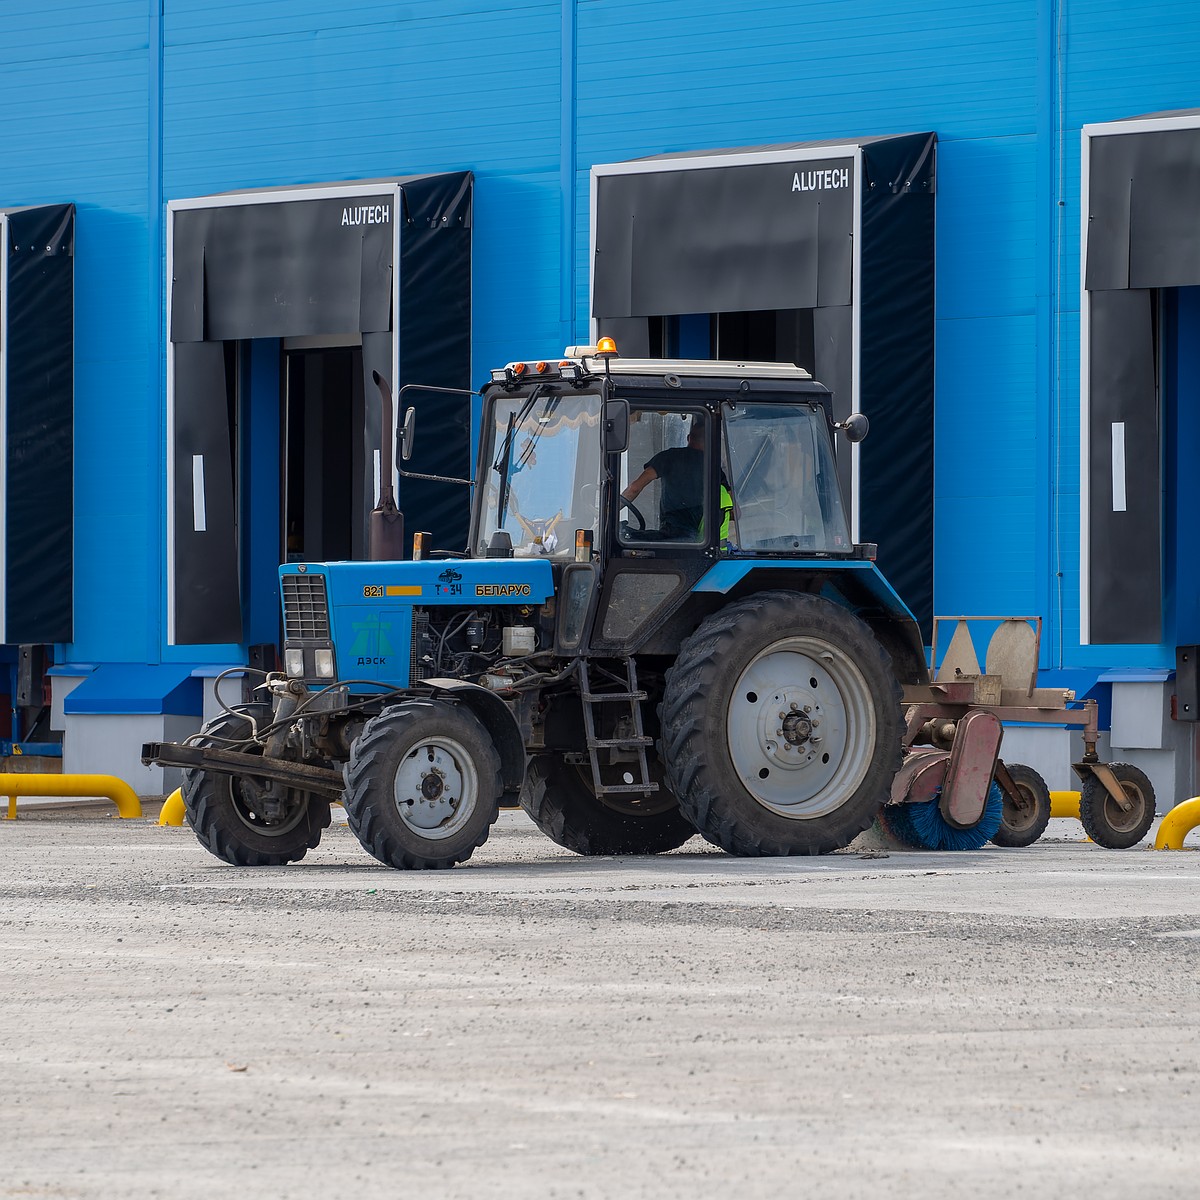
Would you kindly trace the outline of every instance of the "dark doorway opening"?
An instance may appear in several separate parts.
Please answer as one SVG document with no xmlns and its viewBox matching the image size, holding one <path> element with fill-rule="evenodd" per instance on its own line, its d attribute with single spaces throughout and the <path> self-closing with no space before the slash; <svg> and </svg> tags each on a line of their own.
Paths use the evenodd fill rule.
<svg viewBox="0 0 1200 1200">
<path fill-rule="evenodd" d="M 287 561 L 332 561 L 362 557 L 363 538 L 354 480 L 363 478 L 363 431 L 364 423 L 363 365 L 361 346 L 307 349 L 285 349 L 283 381 L 283 539 Z M 365 464 L 367 471 L 377 470 L 376 464 Z"/>
<path fill-rule="evenodd" d="M 649 318 L 649 352 L 651 357 L 674 358 L 702 358 L 729 361 L 748 361 L 790 363 L 814 372 L 815 350 L 813 309 L 791 309 L 663 316 Z"/>
</svg>

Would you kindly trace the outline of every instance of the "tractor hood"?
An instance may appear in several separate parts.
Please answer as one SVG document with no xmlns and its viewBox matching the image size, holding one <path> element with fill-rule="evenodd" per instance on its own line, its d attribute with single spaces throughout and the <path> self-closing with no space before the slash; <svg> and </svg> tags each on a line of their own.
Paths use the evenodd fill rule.
<svg viewBox="0 0 1200 1200">
<path fill-rule="evenodd" d="M 377 608 L 381 602 L 419 607 L 443 605 L 541 605 L 553 595 L 552 569 L 548 560 L 515 558 L 482 560 L 448 559 L 387 562 L 336 562 L 320 564 L 286 564 L 280 567 L 281 576 L 299 573 L 325 576 L 331 607 L 360 605 Z"/>
</svg>

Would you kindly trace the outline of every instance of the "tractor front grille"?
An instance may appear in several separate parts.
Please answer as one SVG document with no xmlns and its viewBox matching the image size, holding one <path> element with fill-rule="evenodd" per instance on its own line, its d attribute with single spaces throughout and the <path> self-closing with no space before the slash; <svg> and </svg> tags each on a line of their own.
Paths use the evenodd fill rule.
<svg viewBox="0 0 1200 1200">
<path fill-rule="evenodd" d="M 431 666 L 427 660 L 431 653 L 433 646 L 430 630 L 429 614 L 427 610 L 414 608 L 412 618 L 412 631 L 410 651 L 409 677 L 411 682 L 416 682 L 432 675 Z"/>
<path fill-rule="evenodd" d="M 282 575 L 282 587 L 285 633 L 286 640 L 317 640 L 328 641 L 330 637 L 330 627 L 325 579 L 323 575 L 297 574 Z"/>
</svg>

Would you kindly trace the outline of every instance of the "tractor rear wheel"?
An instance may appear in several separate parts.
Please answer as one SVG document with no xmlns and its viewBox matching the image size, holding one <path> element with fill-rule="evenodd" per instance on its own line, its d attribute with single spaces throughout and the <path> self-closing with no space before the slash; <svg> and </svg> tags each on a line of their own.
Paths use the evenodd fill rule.
<svg viewBox="0 0 1200 1200">
<path fill-rule="evenodd" d="M 344 769 L 346 788 L 343 801 L 350 827 L 366 850 L 381 863 L 400 869 L 439 869 L 465 861 L 485 841 L 498 814 L 503 787 L 499 753 L 481 722 L 468 709 L 447 701 L 417 699 L 389 707 L 369 721 L 351 747 L 349 760 Z"/>
<path fill-rule="evenodd" d="M 1118 804 L 1095 775 L 1089 774 L 1081 783 L 1080 804 L 1080 820 L 1087 835 L 1097 844 L 1107 848 L 1122 849 L 1134 846 L 1144 838 L 1154 820 L 1156 809 L 1155 792 L 1149 779 L 1138 767 L 1125 763 L 1110 763 L 1110 768 L 1131 806 L 1127 811 Z"/>
<path fill-rule="evenodd" d="M 1022 804 L 1018 805 L 1006 793 L 1003 797 L 1003 810 L 1000 827 L 990 840 L 996 845 L 1011 848 L 1030 846 L 1044 834 L 1050 817 L 1051 807 L 1050 791 L 1041 775 L 1031 767 L 1023 764 L 1005 764 L 1014 784 L 1021 796 Z"/>
<path fill-rule="evenodd" d="M 181 790 L 188 821 L 202 845 L 216 856 L 235 866 L 275 866 L 297 861 L 318 845 L 323 831 L 330 823 L 330 804 L 324 797 L 295 789 L 283 789 L 251 776 L 224 774 L 195 768 L 184 770 Z M 250 737 L 250 721 L 233 714 L 223 714 L 205 726 L 198 744 L 262 754 L 261 746 L 239 744 Z"/>
<path fill-rule="evenodd" d="M 542 754 L 530 759 L 520 800 L 523 809 L 543 833 L 560 846 L 584 856 L 619 855 L 651 855 L 673 850 L 695 835 L 696 829 L 684 818 L 670 793 L 664 794 L 660 771 L 651 773 L 659 778 L 660 790 L 643 801 L 623 793 L 606 800 L 595 795 L 589 766 L 567 763 L 561 756 Z"/>
<path fill-rule="evenodd" d="M 888 655 L 865 623 L 837 605 L 813 595 L 788 592 L 763 592 L 732 604 L 706 619 L 684 643 L 667 678 L 662 714 L 666 775 L 683 813 L 707 840 L 738 856 L 773 856 L 826 853 L 843 847 L 873 822 L 901 762 L 902 718 L 899 687 Z"/>
</svg>

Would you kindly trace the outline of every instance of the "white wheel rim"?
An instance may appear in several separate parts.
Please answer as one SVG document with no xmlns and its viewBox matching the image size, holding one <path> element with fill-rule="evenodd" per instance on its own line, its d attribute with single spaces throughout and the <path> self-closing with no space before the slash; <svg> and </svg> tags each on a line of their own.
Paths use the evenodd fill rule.
<svg viewBox="0 0 1200 1200">
<path fill-rule="evenodd" d="M 818 818 L 836 810 L 859 788 L 871 765 L 878 733 L 873 700 L 865 677 L 853 659 L 839 648 L 819 639 L 802 636 L 780 640 L 763 650 L 743 670 L 730 696 L 727 712 L 727 743 L 732 762 L 744 787 L 759 804 L 778 815 L 795 819 Z"/>
<path fill-rule="evenodd" d="M 466 824 L 475 808 L 478 795 L 478 776 L 472 758 L 461 744 L 450 738 L 435 736 L 422 739 L 410 750 L 401 763 L 394 780 L 394 799 L 398 813 L 406 825 L 421 837 L 431 840 L 442 840 L 455 834 Z"/>
</svg>

